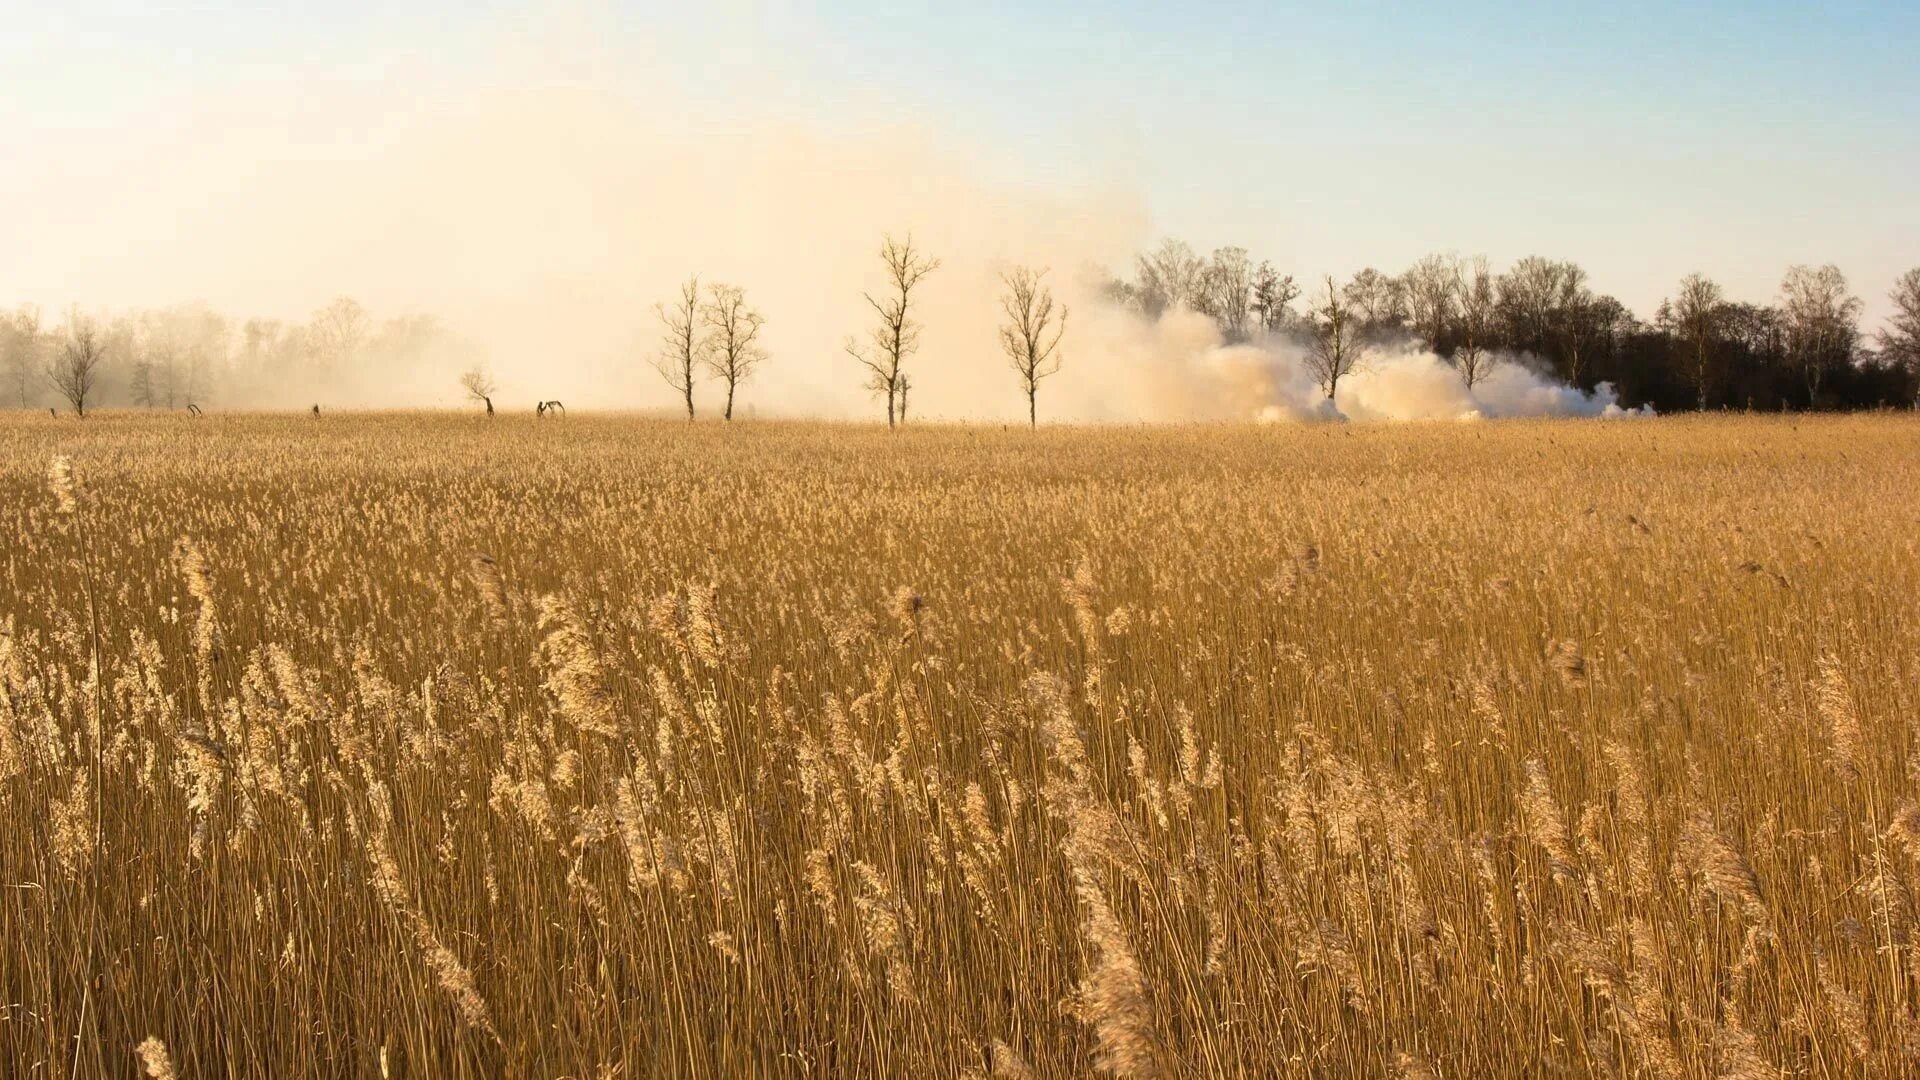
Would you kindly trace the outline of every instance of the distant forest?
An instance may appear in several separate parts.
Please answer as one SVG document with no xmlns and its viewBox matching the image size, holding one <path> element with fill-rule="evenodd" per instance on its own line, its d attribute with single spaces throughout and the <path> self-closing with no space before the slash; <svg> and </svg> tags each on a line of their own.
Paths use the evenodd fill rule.
<svg viewBox="0 0 1920 1080">
<path fill-rule="evenodd" d="M 1106 299 L 1153 319 L 1181 307 L 1213 318 L 1226 342 L 1297 341 L 1323 358 L 1336 376 L 1372 347 L 1416 343 L 1452 363 L 1470 387 L 1498 360 L 1516 357 L 1565 383 L 1585 390 L 1608 381 L 1626 406 L 1653 405 L 1658 411 L 1857 409 L 1920 404 L 1920 267 L 1903 274 L 1888 291 L 1893 310 L 1882 327 L 1862 327 L 1862 304 L 1836 266 L 1788 268 L 1776 296 L 1766 303 L 1729 299 L 1715 282 L 1697 273 L 1681 280 L 1657 310 L 1643 318 L 1594 288 L 1577 264 L 1530 255 L 1497 275 L 1484 257 L 1427 256 L 1397 275 L 1367 268 L 1343 283 L 1327 277 L 1307 287 L 1233 246 L 1203 256 L 1171 239 L 1138 258 L 1132 278 L 1109 276 L 1100 287 Z M 303 407 L 311 396 L 358 391 L 357 381 L 434 368 L 451 372 L 477 355 L 477 349 L 428 316 L 414 315 L 378 322 L 356 301 L 340 298 L 302 322 L 233 321 L 201 305 L 96 317 L 76 311 L 56 320 L 29 306 L 0 312 L 0 408 L 185 407 L 241 400 L 258 407 Z"/>
<path fill-rule="evenodd" d="M 1110 278 L 1106 297 L 1152 318 L 1180 306 L 1212 317 L 1229 343 L 1282 334 L 1325 352 L 1330 341 L 1350 349 L 1414 342 L 1450 361 L 1470 387 L 1499 355 L 1530 357 L 1543 373 L 1584 390 L 1608 381 L 1626 406 L 1652 405 L 1661 412 L 1694 409 L 1852 409 L 1920 404 L 1920 267 L 1905 273 L 1889 290 L 1893 311 L 1886 325 L 1870 332 L 1861 325 L 1862 304 L 1836 266 L 1791 267 L 1768 304 L 1734 300 L 1705 275 L 1688 275 L 1650 317 L 1643 319 L 1610 295 L 1596 293 L 1578 264 L 1531 255 L 1496 275 L 1484 257 L 1429 255 L 1397 275 L 1367 267 L 1343 283 L 1325 277 L 1309 288 L 1233 246 L 1202 257 L 1181 241 L 1170 240 L 1138 258 L 1133 279 Z"/>
<path fill-rule="evenodd" d="M 253 319 L 235 322 L 200 303 L 99 317 L 76 310 L 55 321 L 29 305 L 0 313 L 0 407 L 145 407 L 165 409 L 240 400 L 258 407 L 304 407 L 314 393 L 357 394 L 371 374 L 415 372 L 432 360 L 449 369 L 475 354 L 473 347 L 430 316 L 410 315 L 377 322 L 359 302 L 343 297 L 318 310 L 305 322 Z"/>
</svg>

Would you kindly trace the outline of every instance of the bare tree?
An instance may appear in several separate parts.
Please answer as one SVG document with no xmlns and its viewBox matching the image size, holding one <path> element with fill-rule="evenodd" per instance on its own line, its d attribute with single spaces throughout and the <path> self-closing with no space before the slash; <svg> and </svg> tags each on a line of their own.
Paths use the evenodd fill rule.
<svg viewBox="0 0 1920 1080">
<path fill-rule="evenodd" d="M 215 362 L 226 357 L 230 333 L 226 320 L 202 305 L 187 305 L 143 314 L 132 328 L 137 342 L 127 352 L 136 358 L 136 377 L 145 375 L 147 404 L 175 408 L 197 397 L 204 388 Z"/>
<path fill-rule="evenodd" d="M 1271 334 L 1285 327 L 1291 316 L 1290 303 L 1300 295 L 1300 289 L 1292 275 L 1280 276 L 1269 263 L 1263 261 L 1253 276 L 1251 310 L 1261 330 Z"/>
<path fill-rule="evenodd" d="M 144 407 L 173 406 L 177 382 L 181 344 L 174 325 L 163 312 L 144 312 L 136 324 L 136 341 L 128 354 L 131 364 L 130 390 L 135 404 Z"/>
<path fill-rule="evenodd" d="M 1781 305 L 1785 320 L 1789 362 L 1800 369 L 1808 391 L 1810 408 L 1817 407 L 1821 385 L 1827 371 L 1851 360 L 1858 335 L 1858 320 L 1862 306 L 1860 300 L 1849 293 L 1846 280 L 1840 270 L 1831 264 L 1815 268 L 1799 265 L 1790 267 L 1781 285 Z"/>
<path fill-rule="evenodd" d="M 704 345 L 698 336 L 701 308 L 698 277 L 693 275 L 681 286 L 679 299 L 670 307 L 664 304 L 655 304 L 655 311 L 664 328 L 661 351 L 654 360 L 654 365 L 668 384 L 683 397 L 689 422 L 696 418 L 693 391 L 696 370 L 704 360 Z"/>
<path fill-rule="evenodd" d="M 705 361 L 709 370 L 725 384 L 726 392 L 723 419 L 731 420 L 737 388 L 768 355 L 758 344 L 758 338 L 765 321 L 764 316 L 746 303 L 743 288 L 715 283 L 709 287 L 709 301 L 702 315 L 709 333 Z"/>
<path fill-rule="evenodd" d="M 1356 370 L 1359 364 L 1361 343 L 1358 318 L 1330 275 L 1325 280 L 1324 290 L 1313 311 L 1313 337 L 1304 362 L 1329 401 L 1334 399 L 1340 379 Z"/>
<path fill-rule="evenodd" d="M 1568 383 L 1577 388 L 1581 387 L 1584 366 L 1591 355 L 1590 346 L 1597 314 L 1594 295 L 1586 283 L 1587 273 L 1571 261 L 1560 264 L 1556 293 L 1552 299 L 1550 328 L 1551 340 L 1559 344 Z"/>
<path fill-rule="evenodd" d="M 1723 306 L 1720 328 L 1723 340 L 1769 366 L 1785 352 L 1785 335 L 1782 313 L 1774 306 L 1730 301 Z"/>
<path fill-rule="evenodd" d="M 491 397 L 496 389 L 495 381 L 482 367 L 474 366 L 461 375 L 460 384 L 470 400 L 484 404 L 487 416 L 491 418 L 495 412 Z"/>
<path fill-rule="evenodd" d="M 1057 307 L 1052 291 L 1044 282 L 1045 270 L 1036 272 L 1021 266 L 1001 276 L 1006 289 L 1001 299 L 1002 308 L 1009 321 L 999 328 L 1001 344 L 1020 380 L 1022 390 L 1028 400 L 1030 428 L 1037 425 L 1037 389 L 1041 380 L 1058 372 L 1063 358 L 1059 350 L 1068 313 L 1065 304 Z"/>
<path fill-rule="evenodd" d="M 249 319 L 242 326 L 240 334 L 239 358 L 248 368 L 264 368 L 279 347 L 283 328 L 278 320 Z"/>
<path fill-rule="evenodd" d="M 1908 271 L 1898 279 L 1888 296 L 1894 308 L 1886 326 L 1879 331 L 1878 339 L 1882 360 L 1906 370 L 1915 387 L 1914 407 L 1920 410 L 1920 267 Z"/>
<path fill-rule="evenodd" d="M 316 313 L 311 322 L 309 343 L 314 357 L 324 369 L 337 369 L 356 358 L 369 333 L 369 318 L 364 308 L 354 299 L 341 297 Z"/>
<path fill-rule="evenodd" d="M 138 352 L 132 361 L 128 383 L 128 392 L 134 405 L 144 408 L 151 408 L 156 404 L 157 394 L 155 387 L 154 362 L 150 355 Z"/>
<path fill-rule="evenodd" d="M 1185 242 L 1169 238 L 1152 252 L 1139 257 L 1137 264 L 1139 282 L 1136 288 L 1138 301 L 1143 314 L 1156 318 L 1168 310 L 1183 307 L 1193 307 L 1201 286 L 1205 265 Z"/>
<path fill-rule="evenodd" d="M 906 423 L 908 412 L 909 392 L 912 385 L 912 380 L 908 374 L 902 373 L 899 379 L 899 419 L 902 424 Z"/>
<path fill-rule="evenodd" d="M 1139 288 L 1133 283 L 1122 278 L 1103 271 L 1097 292 L 1101 299 L 1118 308 L 1142 309 L 1142 298 Z"/>
<path fill-rule="evenodd" d="M 185 360 L 181 381 L 175 389 L 181 403 L 186 404 L 204 397 L 210 390 L 219 370 L 229 359 L 233 335 L 230 321 L 204 305 L 195 304 L 176 310 L 175 315 L 185 326 Z"/>
<path fill-rule="evenodd" d="M 1583 376 L 1589 363 L 1612 347 L 1618 333 L 1631 318 L 1619 301 L 1611 296 L 1595 296 L 1582 289 L 1581 295 L 1571 302 L 1562 315 L 1561 328 L 1569 384 L 1584 388 Z"/>
<path fill-rule="evenodd" d="M 897 418 L 904 418 L 903 395 L 904 362 L 917 348 L 921 327 L 908 316 L 914 288 L 941 263 L 915 250 L 910 234 L 903 242 L 887 235 L 879 252 L 888 273 L 889 290 L 878 298 L 869 293 L 864 296 L 879 318 L 879 322 L 865 345 L 850 337 L 844 350 L 868 369 L 868 388 L 886 397 L 889 428 L 895 425 Z"/>
<path fill-rule="evenodd" d="M 369 352 L 375 356 L 408 365 L 418 364 L 444 333 L 440 323 L 434 316 L 421 313 L 412 313 L 386 319 L 369 343 Z"/>
<path fill-rule="evenodd" d="M 1686 349 L 1687 369 L 1697 393 L 1697 408 L 1704 410 L 1708 405 L 1714 357 L 1722 319 L 1723 297 L 1720 287 L 1702 274 L 1694 273 L 1681 280 L 1678 293 L 1669 309 L 1669 318 Z"/>
<path fill-rule="evenodd" d="M 1452 358 L 1469 392 L 1497 366 L 1498 356 L 1492 350 L 1498 314 L 1492 276 L 1485 256 L 1476 256 L 1469 260 L 1454 262 L 1453 302 L 1456 343 Z"/>
<path fill-rule="evenodd" d="M 1343 289 L 1343 297 L 1355 316 L 1358 329 L 1363 335 L 1376 340 L 1390 338 L 1403 328 L 1405 320 L 1405 296 L 1403 282 L 1368 266 L 1357 273 Z"/>
<path fill-rule="evenodd" d="M 1228 343 L 1244 341 L 1248 335 L 1248 325 L 1254 271 L 1246 250 L 1239 247 L 1224 247 L 1216 250 L 1201 271 L 1194 308 L 1214 318 Z"/>
<path fill-rule="evenodd" d="M 1557 327 L 1565 300 L 1583 287 L 1586 272 L 1573 263 L 1556 261 L 1539 256 L 1526 256 L 1497 279 L 1498 309 L 1507 324 L 1510 345 L 1546 357 L 1555 340 Z"/>
<path fill-rule="evenodd" d="M 24 408 L 30 406 L 36 376 L 41 370 L 40 356 L 42 349 L 40 312 L 31 306 L 21 306 L 10 316 L 0 318 L 0 362 L 3 362 L 7 389 L 19 407 Z"/>
<path fill-rule="evenodd" d="M 77 416 L 84 418 L 88 399 L 94 388 L 106 356 L 105 344 L 94 321 L 76 313 L 71 316 L 68 331 L 48 369 L 47 378 L 52 387 L 71 405 Z"/>
<path fill-rule="evenodd" d="M 1452 320 L 1455 301 L 1455 276 L 1457 272 L 1457 258 L 1436 254 L 1424 257 L 1413 265 L 1402 277 L 1410 328 L 1431 350 L 1438 352 Z"/>
</svg>

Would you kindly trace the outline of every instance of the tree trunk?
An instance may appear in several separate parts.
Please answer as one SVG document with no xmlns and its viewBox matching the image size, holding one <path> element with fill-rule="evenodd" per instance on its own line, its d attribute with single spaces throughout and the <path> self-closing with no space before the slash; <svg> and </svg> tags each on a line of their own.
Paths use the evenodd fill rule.
<svg viewBox="0 0 1920 1080">
<path fill-rule="evenodd" d="M 695 411 L 691 385 L 691 378 L 689 378 L 687 384 L 687 388 L 685 392 L 685 402 L 689 421 L 692 422 L 695 418 Z"/>
<path fill-rule="evenodd" d="M 727 392 L 724 410 L 724 420 L 730 422 L 732 417 L 733 403 L 734 399 L 735 385 L 733 381 L 729 380 L 727 386 Z"/>
<path fill-rule="evenodd" d="M 1029 405 L 1029 414 L 1030 428 L 1037 428 L 1036 407 L 1035 401 L 1036 395 L 1036 389 L 1030 386 L 1028 391 Z"/>
</svg>

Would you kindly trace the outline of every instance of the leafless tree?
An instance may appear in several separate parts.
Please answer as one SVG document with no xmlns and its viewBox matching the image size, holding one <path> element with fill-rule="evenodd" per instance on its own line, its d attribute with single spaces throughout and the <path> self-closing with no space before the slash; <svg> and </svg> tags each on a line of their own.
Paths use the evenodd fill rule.
<svg viewBox="0 0 1920 1080">
<path fill-rule="evenodd" d="M 1556 261 L 1539 256 L 1529 256 L 1521 259 L 1497 280 L 1498 309 L 1507 321 L 1509 340 L 1516 347 L 1546 356 L 1552 344 L 1565 301 L 1584 287 L 1585 271 L 1573 263 Z"/>
<path fill-rule="evenodd" d="M 1920 267 L 1908 271 L 1898 279 L 1888 297 L 1894 307 L 1886 326 L 1879 331 L 1878 339 L 1882 360 L 1906 370 L 1915 387 L 1914 407 L 1920 410 Z"/>
<path fill-rule="evenodd" d="M 1828 370 L 1851 359 L 1858 334 L 1858 320 L 1862 306 L 1860 300 L 1849 293 L 1845 276 L 1832 264 L 1814 268 L 1801 265 L 1790 267 L 1782 282 L 1780 305 L 1784 314 L 1789 361 L 1801 371 L 1808 391 L 1810 408 L 1817 407 L 1822 380 Z"/>
<path fill-rule="evenodd" d="M 1246 250 L 1239 247 L 1225 247 L 1215 250 L 1201 271 L 1194 308 L 1214 318 L 1228 342 L 1240 342 L 1247 338 L 1254 270 Z"/>
<path fill-rule="evenodd" d="M 150 408 L 155 405 L 157 396 L 155 388 L 154 363 L 151 357 L 138 353 L 132 361 L 128 383 L 128 393 L 134 405 L 144 408 Z"/>
<path fill-rule="evenodd" d="M 1262 262 L 1253 277 L 1251 310 L 1261 330 L 1271 334 L 1285 327 L 1291 317 L 1290 303 L 1300 295 L 1300 288 L 1291 275 L 1280 276 L 1268 262 Z"/>
<path fill-rule="evenodd" d="M 410 313 L 385 320 L 369 344 L 369 352 L 376 356 L 407 364 L 417 364 L 442 336 L 444 332 L 439 320 L 430 314 Z"/>
<path fill-rule="evenodd" d="M 703 363 L 705 346 L 699 336 L 701 304 L 698 277 L 693 275 L 681 286 L 679 298 L 671 305 L 655 304 L 655 311 L 664 329 L 660 351 L 655 358 L 654 365 L 668 384 L 683 397 L 689 422 L 696 418 L 693 391 L 696 370 Z"/>
<path fill-rule="evenodd" d="M 901 423 L 905 424 L 908 413 L 909 394 L 912 384 L 912 380 L 908 374 L 902 373 L 899 379 L 899 418 Z"/>
<path fill-rule="evenodd" d="M 764 316 L 746 303 L 743 288 L 716 283 L 709 287 L 709 300 L 702 314 L 709 334 L 705 361 L 708 369 L 724 383 L 726 393 L 723 417 L 731 420 L 737 388 L 768 355 L 757 341 L 765 321 Z"/>
<path fill-rule="evenodd" d="M 40 312 L 34 307 L 22 306 L 9 316 L 0 317 L 0 362 L 4 362 L 4 370 L 8 391 L 20 408 L 31 405 L 36 374 L 41 370 L 40 358 L 42 349 Z"/>
<path fill-rule="evenodd" d="M 1402 277 L 1410 328 L 1431 350 L 1438 351 L 1452 321 L 1455 301 L 1455 277 L 1458 259 L 1450 256 L 1435 254 L 1420 259 Z"/>
<path fill-rule="evenodd" d="M 136 339 L 126 351 L 146 363 L 150 382 L 150 405 L 174 408 L 201 395 L 216 363 L 227 356 L 230 334 L 227 320 L 203 305 L 193 304 L 145 313 L 129 328 Z"/>
<path fill-rule="evenodd" d="M 146 312 L 139 319 L 134 346 L 130 351 L 131 373 L 129 388 L 134 404 L 150 408 L 164 404 L 171 407 L 178 375 L 180 342 L 175 334 L 173 325 L 160 312 Z"/>
<path fill-rule="evenodd" d="M 1361 344 L 1357 315 L 1329 275 L 1325 280 L 1324 289 L 1313 310 L 1313 336 L 1304 362 L 1329 401 L 1334 399 L 1340 379 L 1356 370 L 1359 364 Z"/>
<path fill-rule="evenodd" d="M 255 371 L 267 368 L 282 339 L 283 328 L 279 320 L 247 319 L 240 329 L 238 359 L 246 369 Z"/>
<path fill-rule="evenodd" d="M 1669 309 L 1669 317 L 1685 350 L 1687 369 L 1697 392 L 1697 407 L 1704 410 L 1707 406 L 1712 378 L 1712 368 L 1722 320 L 1723 296 L 1720 287 L 1702 274 L 1694 273 L 1681 280 L 1678 292 Z"/>
<path fill-rule="evenodd" d="M 1551 306 L 1550 340 L 1558 344 L 1565 362 L 1567 381 L 1577 388 L 1581 386 L 1584 366 L 1591 357 L 1590 349 L 1596 313 L 1594 295 L 1586 283 L 1587 277 L 1585 270 L 1570 262 L 1560 264 L 1556 290 Z"/>
<path fill-rule="evenodd" d="M 1115 275 L 1103 272 L 1097 290 L 1099 297 L 1116 308 L 1142 310 L 1142 300 L 1139 289 L 1135 284 Z"/>
<path fill-rule="evenodd" d="M 1569 302 L 1561 317 L 1561 333 L 1569 384 L 1577 387 L 1584 387 L 1583 376 L 1589 363 L 1611 346 L 1622 326 L 1630 317 L 1619 301 L 1610 296 L 1596 297 L 1583 289 L 1580 295 Z"/>
<path fill-rule="evenodd" d="M 494 407 L 490 396 L 497 390 L 494 380 L 482 367 L 476 366 L 461 374 L 460 383 L 470 400 L 484 404 L 487 416 L 491 418 L 494 414 Z"/>
<path fill-rule="evenodd" d="M 337 299 L 314 315 L 309 331 L 312 353 L 324 369 L 334 369 L 345 365 L 357 356 L 369 333 L 369 318 L 364 308 L 354 299 L 343 297 Z"/>
<path fill-rule="evenodd" d="M 1491 347 L 1497 332 L 1498 310 L 1491 273 L 1485 256 L 1476 256 L 1468 260 L 1456 260 L 1454 265 L 1453 302 L 1456 343 L 1452 359 L 1469 391 L 1492 371 L 1499 359 Z"/>
<path fill-rule="evenodd" d="M 47 377 L 50 384 L 73 408 L 77 416 L 85 418 L 87 400 L 93 391 L 106 357 L 106 347 L 95 321 L 75 313 L 71 316 L 68 330 L 49 366 Z"/>
<path fill-rule="evenodd" d="M 914 288 L 940 265 L 939 261 L 915 250 L 910 234 L 903 242 L 887 235 L 880 252 L 888 277 L 889 289 L 878 298 L 869 293 L 864 296 L 880 320 L 865 344 L 849 337 L 844 350 L 869 370 L 868 388 L 886 397 L 889 428 L 904 417 L 903 384 L 905 359 L 917 349 L 921 327 L 910 318 L 909 312 Z"/>
<path fill-rule="evenodd" d="M 1139 257 L 1137 268 L 1138 275 L 1137 298 L 1142 312 L 1150 317 L 1157 317 L 1168 310 L 1183 307 L 1193 307 L 1201 286 L 1205 265 L 1185 242 L 1169 238 L 1152 252 Z"/>
<path fill-rule="evenodd" d="M 1022 390 L 1028 402 L 1030 427 L 1037 425 L 1037 389 L 1040 381 L 1058 372 L 1063 358 L 1059 350 L 1068 314 L 1066 305 L 1057 306 L 1052 291 L 1044 282 L 1045 270 L 1037 272 L 1021 266 L 1002 275 L 1005 290 L 1000 302 L 1008 321 L 998 329 L 1002 346 L 1020 380 Z"/>
<path fill-rule="evenodd" d="M 1357 273 L 1343 289 L 1343 298 L 1354 314 L 1358 330 L 1365 336 L 1375 340 L 1390 338 L 1405 325 L 1405 295 L 1403 282 L 1369 266 Z"/>
</svg>

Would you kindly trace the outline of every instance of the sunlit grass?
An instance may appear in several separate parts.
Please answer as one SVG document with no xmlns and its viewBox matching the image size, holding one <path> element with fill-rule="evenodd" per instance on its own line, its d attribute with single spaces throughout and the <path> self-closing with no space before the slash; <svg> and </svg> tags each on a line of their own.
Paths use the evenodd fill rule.
<svg viewBox="0 0 1920 1080">
<path fill-rule="evenodd" d="M 1912 939 L 1920 881 L 1920 426 L 1906 416 L 1363 426 L 1023 430 L 415 416 L 186 417 L 0 418 L 0 935 L 0 1074 L 530 1076 L 1021 1075 L 1900 1075 L 1917 1067 L 1920 961 Z"/>
</svg>

